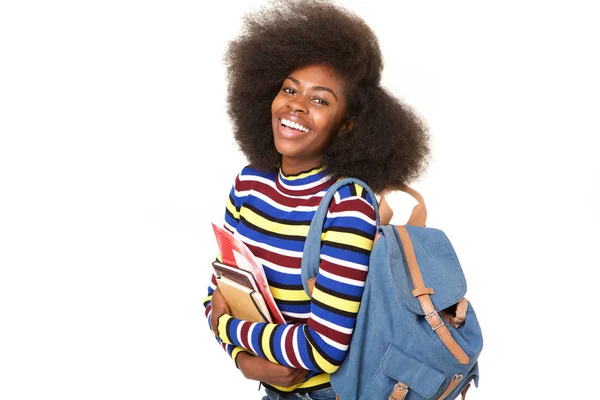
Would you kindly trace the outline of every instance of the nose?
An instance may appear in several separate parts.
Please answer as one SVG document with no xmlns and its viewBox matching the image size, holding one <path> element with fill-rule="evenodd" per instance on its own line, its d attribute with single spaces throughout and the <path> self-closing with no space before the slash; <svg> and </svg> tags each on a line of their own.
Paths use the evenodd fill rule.
<svg viewBox="0 0 600 400">
<path fill-rule="evenodd" d="M 288 102 L 288 107 L 294 112 L 301 112 L 305 113 L 308 112 L 308 108 L 303 97 L 302 96 L 298 96 L 293 98 Z"/>
</svg>

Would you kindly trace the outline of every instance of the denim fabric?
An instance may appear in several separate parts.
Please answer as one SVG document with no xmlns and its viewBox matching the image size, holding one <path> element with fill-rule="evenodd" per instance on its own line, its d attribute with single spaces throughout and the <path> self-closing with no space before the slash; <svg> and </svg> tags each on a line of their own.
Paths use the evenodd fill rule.
<svg viewBox="0 0 600 400">
<path fill-rule="evenodd" d="M 285 395 L 281 395 L 274 392 L 266 388 L 265 387 L 266 396 L 264 396 L 262 400 L 336 400 L 336 395 L 334 391 L 331 387 L 322 389 L 318 390 L 309 393 L 305 393 L 301 394 L 297 393 Z"/>
<path fill-rule="evenodd" d="M 412 254 L 416 260 L 426 288 L 433 288 L 431 299 L 436 310 L 442 310 L 458 302 L 466 293 L 466 280 L 456 254 L 449 239 L 441 230 L 418 226 L 405 226 L 411 243 L 403 244 L 397 227 L 390 225 L 380 226 L 377 218 L 379 238 L 374 244 L 370 254 L 369 269 L 349 349 L 341 366 L 331 376 L 331 385 L 344 400 L 387 400 L 392 392 L 396 383 L 400 380 L 410 388 L 406 400 L 438 399 L 454 378 L 459 379 L 459 385 L 447 398 L 453 400 L 472 379 L 477 387 L 479 373 L 477 361 L 483 345 L 482 332 L 473 308 L 469 302 L 465 323 L 457 329 L 441 320 L 441 325 L 433 327 L 429 324 L 419 299 L 413 295 L 414 286 L 407 259 Z M 306 282 L 317 275 L 320 264 L 321 235 L 328 205 L 338 188 L 350 182 L 359 183 L 373 199 L 373 193 L 364 182 L 351 178 L 338 180 L 325 194 L 310 226 L 303 253 L 301 273 L 305 292 L 310 293 Z M 444 345 L 438 336 L 437 330 L 451 336 L 469 358 L 465 364 L 460 363 Z"/>
</svg>

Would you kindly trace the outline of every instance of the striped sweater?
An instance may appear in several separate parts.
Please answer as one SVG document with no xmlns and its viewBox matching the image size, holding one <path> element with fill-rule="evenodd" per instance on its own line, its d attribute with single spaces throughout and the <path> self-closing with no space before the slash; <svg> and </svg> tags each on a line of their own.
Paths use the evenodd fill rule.
<svg viewBox="0 0 600 400">
<path fill-rule="evenodd" d="M 309 392 L 329 385 L 329 375 L 339 367 L 344 359 L 352 335 L 368 269 L 369 257 L 376 228 L 374 206 L 375 202 L 360 185 L 352 184 L 341 187 L 330 204 L 323 231 L 319 271 L 311 300 L 304 291 L 300 274 L 302 251 L 312 218 L 325 192 L 335 182 L 323 167 L 288 177 L 280 171 L 261 172 L 246 166 L 237 177 L 230 193 L 225 215 L 225 227 L 246 244 L 262 264 L 273 296 L 287 323 L 283 325 L 242 321 L 225 314 L 219 318 L 218 339 L 234 360 L 241 351 L 246 351 L 282 365 L 309 370 L 308 378 L 302 383 L 290 388 L 266 386 L 280 393 Z M 205 302 L 206 314 L 210 324 L 211 299 L 216 283 L 213 275 Z"/>
</svg>

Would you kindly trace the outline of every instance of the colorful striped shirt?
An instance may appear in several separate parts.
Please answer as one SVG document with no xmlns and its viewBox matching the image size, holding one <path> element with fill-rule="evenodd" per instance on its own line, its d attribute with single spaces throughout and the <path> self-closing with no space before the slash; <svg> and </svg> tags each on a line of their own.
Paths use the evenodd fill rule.
<svg viewBox="0 0 600 400">
<path fill-rule="evenodd" d="M 234 360 L 241 351 L 247 351 L 275 363 L 310 371 L 305 381 L 297 386 L 287 388 L 264 385 L 280 393 L 312 391 L 329 385 L 329 375 L 340 366 L 345 357 L 354 327 L 368 269 L 369 258 L 376 229 L 374 205 L 376 201 L 358 184 L 344 185 L 335 195 L 329 207 L 322 235 L 320 266 L 311 298 L 304 292 L 300 270 L 303 247 L 312 218 L 325 192 L 335 181 L 323 167 L 288 177 L 280 171 L 262 172 L 246 166 L 237 177 L 230 193 L 225 215 L 225 227 L 246 244 L 262 264 L 273 296 L 287 323 L 283 324 L 253 323 L 224 315 L 219 318 L 219 341 Z M 210 323 L 210 302 L 216 283 L 214 275 L 205 301 L 206 315 Z"/>
</svg>

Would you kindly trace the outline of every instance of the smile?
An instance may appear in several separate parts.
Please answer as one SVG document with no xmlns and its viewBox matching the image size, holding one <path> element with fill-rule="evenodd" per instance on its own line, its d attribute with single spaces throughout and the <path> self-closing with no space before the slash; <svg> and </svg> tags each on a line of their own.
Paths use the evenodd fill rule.
<svg viewBox="0 0 600 400">
<path fill-rule="evenodd" d="M 281 120 L 281 124 L 284 126 L 298 130 L 303 132 L 307 132 L 310 130 L 309 129 L 299 124 L 289 120 L 282 118 Z"/>
</svg>

